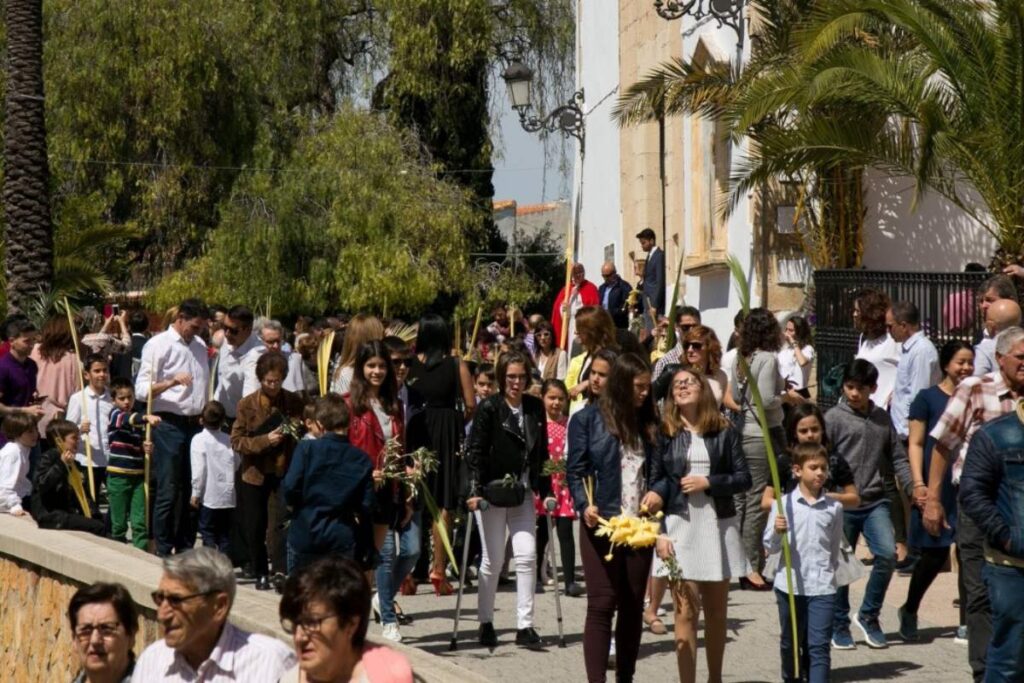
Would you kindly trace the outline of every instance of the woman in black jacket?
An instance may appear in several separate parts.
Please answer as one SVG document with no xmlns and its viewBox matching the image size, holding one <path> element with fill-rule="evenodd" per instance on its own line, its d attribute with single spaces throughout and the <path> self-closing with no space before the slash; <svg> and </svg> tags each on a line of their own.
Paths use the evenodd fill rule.
<svg viewBox="0 0 1024 683">
<path fill-rule="evenodd" d="M 477 516 L 483 547 L 479 576 L 478 609 L 480 625 L 479 643 L 487 647 L 496 647 L 497 639 L 493 626 L 493 610 L 498 581 L 498 571 L 504 560 L 506 527 L 511 536 L 517 579 L 517 645 L 534 648 L 541 646 L 541 641 L 533 626 L 535 577 L 536 573 L 536 518 L 531 490 L 540 492 L 543 497 L 550 496 L 550 481 L 540 473 L 547 454 L 546 417 L 542 401 L 524 393 L 530 381 L 530 363 L 524 355 L 513 351 L 502 355 L 495 370 L 499 393 L 486 399 L 477 406 L 466 456 L 471 488 L 467 506 Z M 481 500 L 487 500 L 488 509 L 480 509 Z"/>
<path fill-rule="evenodd" d="M 46 529 L 63 529 L 85 531 L 101 536 L 105 535 L 105 525 L 96 502 L 89 499 L 83 480 L 83 476 L 75 461 L 79 436 L 79 426 L 66 420 L 53 420 L 47 427 L 47 438 L 56 446 L 42 454 L 35 469 L 31 502 L 31 512 L 39 527 Z M 77 481 L 77 486 L 72 485 L 72 477 Z"/>
<path fill-rule="evenodd" d="M 652 559 L 652 549 L 616 548 L 605 561 L 611 547 L 608 538 L 594 536 L 599 517 L 608 518 L 622 514 L 636 517 L 645 505 L 652 511 L 659 497 L 649 490 L 652 458 L 655 448 L 657 421 L 652 397 L 650 368 L 641 357 L 627 352 L 616 359 L 597 401 L 577 413 L 569 422 L 567 476 L 575 506 L 581 518 L 580 546 L 587 591 L 587 612 L 584 630 L 584 655 L 588 681 L 604 682 L 612 639 L 612 619 L 619 614 L 615 630 L 617 653 L 617 681 L 632 681 L 641 640 L 643 601 Z M 590 480 L 593 499 L 589 500 L 584 482 Z"/>
<path fill-rule="evenodd" d="M 653 488 L 664 508 L 666 533 L 658 538 L 657 553 L 660 560 L 674 555 L 684 581 L 674 582 L 673 595 L 676 617 L 674 625 L 680 682 L 695 681 L 698 618 L 703 608 L 705 623 L 705 644 L 709 681 L 721 680 L 726 634 L 726 618 L 730 578 L 745 577 L 750 568 L 742 546 L 734 496 L 751 488 L 751 476 L 743 454 L 741 438 L 719 411 L 716 399 L 706 376 L 685 368 L 674 373 L 670 402 L 663 417 L 663 436 L 652 469 Z M 668 576 L 668 569 L 659 560 L 654 569 L 655 576 Z"/>
</svg>

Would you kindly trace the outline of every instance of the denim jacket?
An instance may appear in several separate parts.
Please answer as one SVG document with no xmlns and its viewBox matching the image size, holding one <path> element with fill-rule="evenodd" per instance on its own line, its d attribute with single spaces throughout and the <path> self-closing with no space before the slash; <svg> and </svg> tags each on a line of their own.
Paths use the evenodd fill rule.
<svg viewBox="0 0 1024 683">
<path fill-rule="evenodd" d="M 607 518 L 621 514 L 622 472 L 620 441 L 608 431 L 600 411 L 596 405 L 590 405 L 574 415 L 569 421 L 568 442 L 567 478 L 575 508 L 581 516 L 588 503 L 583 481 L 585 477 L 592 477 L 594 482 L 594 504 L 598 507 L 600 516 Z M 655 445 L 644 442 L 645 461 L 644 470 L 647 489 L 651 488 L 652 461 Z"/>
<path fill-rule="evenodd" d="M 985 534 L 989 548 L 1014 560 L 1024 561 L 1024 427 L 1015 412 L 985 423 L 972 438 L 965 461 L 960 483 L 960 502 L 964 510 Z"/>
</svg>

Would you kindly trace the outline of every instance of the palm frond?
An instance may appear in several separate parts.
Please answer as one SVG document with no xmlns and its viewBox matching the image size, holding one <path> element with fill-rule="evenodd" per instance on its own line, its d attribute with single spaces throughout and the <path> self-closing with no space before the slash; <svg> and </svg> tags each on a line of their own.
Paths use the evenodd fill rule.
<svg viewBox="0 0 1024 683">
<path fill-rule="evenodd" d="M 732 276 L 736 292 L 739 298 L 742 310 L 746 313 L 750 311 L 750 294 L 749 283 L 743 268 L 738 259 L 731 253 L 726 257 L 726 261 Z"/>
<path fill-rule="evenodd" d="M 413 343 L 418 333 L 418 323 L 410 324 L 398 321 L 393 321 L 385 331 L 385 336 L 394 336 L 399 338 L 408 343 Z"/>
</svg>

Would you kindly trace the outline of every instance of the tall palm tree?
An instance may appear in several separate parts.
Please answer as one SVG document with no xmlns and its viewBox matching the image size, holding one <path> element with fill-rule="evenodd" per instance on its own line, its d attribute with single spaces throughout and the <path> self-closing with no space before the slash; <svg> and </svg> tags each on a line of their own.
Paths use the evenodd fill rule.
<svg viewBox="0 0 1024 683">
<path fill-rule="evenodd" d="M 20 311 L 26 301 L 51 287 L 53 275 L 53 237 L 49 195 L 49 184 L 42 61 L 42 0 L 6 0 L 4 13 L 7 35 L 7 85 L 5 101 L 3 199 L 4 203 L 6 252 L 5 259 L 6 288 L 9 312 Z"/>
</svg>

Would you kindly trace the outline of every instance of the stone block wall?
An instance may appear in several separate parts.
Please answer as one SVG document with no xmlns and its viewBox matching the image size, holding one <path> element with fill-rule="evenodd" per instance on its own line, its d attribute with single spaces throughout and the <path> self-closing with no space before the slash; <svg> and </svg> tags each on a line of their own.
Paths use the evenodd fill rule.
<svg viewBox="0 0 1024 683">
<path fill-rule="evenodd" d="M 67 607 L 71 598 L 81 584 L 32 564 L 0 555 L 0 673 L 0 679 L 12 683 L 35 683 L 41 681 L 70 681 L 77 672 L 78 665 L 67 615 Z M 159 629 L 153 610 L 143 609 L 134 652 L 140 653 L 145 646 L 159 637 Z"/>
</svg>

